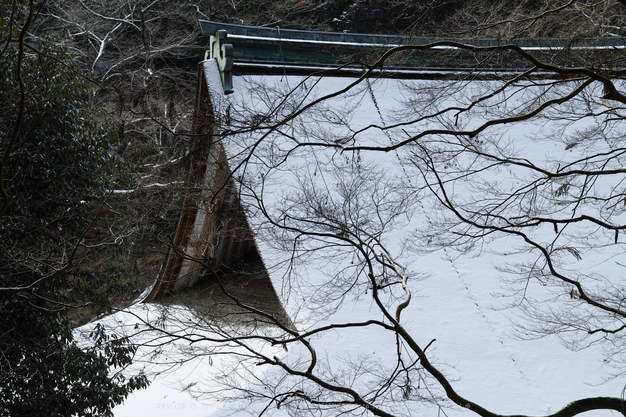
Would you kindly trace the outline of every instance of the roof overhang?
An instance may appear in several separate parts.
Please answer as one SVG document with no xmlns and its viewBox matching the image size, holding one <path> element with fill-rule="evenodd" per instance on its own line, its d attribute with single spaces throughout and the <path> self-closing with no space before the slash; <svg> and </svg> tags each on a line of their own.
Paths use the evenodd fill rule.
<svg viewBox="0 0 626 417">
<path fill-rule="evenodd" d="M 320 73 L 335 76 L 361 76 L 365 70 L 371 70 L 373 76 L 400 78 L 434 79 L 467 77 L 470 72 L 473 79 L 490 79 L 507 78 L 517 75 L 531 67 L 531 63 L 513 51 L 501 49 L 496 60 L 493 55 L 494 49 L 482 53 L 489 56 L 455 46 L 460 44 L 480 47 L 497 48 L 504 45 L 515 45 L 523 48 L 538 59 L 565 67 L 584 65 L 588 55 L 621 52 L 626 46 L 625 40 L 621 38 L 586 38 L 580 39 L 550 38 L 542 39 L 518 38 L 504 41 L 494 38 L 432 38 L 405 36 L 312 31 L 252 26 L 199 20 L 199 25 L 202 33 L 211 37 L 211 45 L 206 58 L 217 58 L 219 66 L 227 68 L 222 74 L 225 93 L 232 91 L 232 74 L 260 74 L 305 75 Z M 386 59 L 384 63 L 377 63 L 383 53 L 391 48 L 404 45 L 416 45 L 417 49 L 405 50 Z M 533 78 L 550 78 L 555 75 L 547 71 L 536 71 Z M 614 61 L 612 67 L 626 67 L 626 62 Z M 227 54 L 230 61 L 223 60 Z"/>
</svg>

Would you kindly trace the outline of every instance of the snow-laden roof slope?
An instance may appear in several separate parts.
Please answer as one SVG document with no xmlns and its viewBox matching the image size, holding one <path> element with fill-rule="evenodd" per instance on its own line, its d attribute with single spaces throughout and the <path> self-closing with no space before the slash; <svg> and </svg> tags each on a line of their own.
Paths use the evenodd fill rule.
<svg viewBox="0 0 626 417">
<path fill-rule="evenodd" d="M 613 368 L 619 339 L 593 329 L 617 327 L 621 321 L 615 314 L 598 312 L 581 301 L 577 288 L 554 274 L 577 280 L 594 299 L 621 297 L 623 238 L 612 229 L 585 220 L 590 217 L 617 226 L 624 210 L 610 197 L 623 189 L 616 114 L 604 111 L 611 104 L 595 99 L 592 85 L 575 99 L 572 94 L 581 84 L 540 85 L 527 83 L 377 80 L 363 81 L 348 90 L 355 79 L 275 77 L 236 78 L 235 94 L 213 101 L 221 123 L 222 139 L 259 251 L 285 309 L 316 355 L 314 363 L 309 349 L 277 331 L 253 342 L 238 339 L 257 362 L 229 363 L 228 368 L 199 366 L 182 374 L 167 374 L 144 393 L 138 393 L 115 412 L 119 416 L 133 414 L 135 398 L 152 398 L 152 404 L 140 403 L 154 415 L 175 415 L 176 411 L 154 408 L 168 400 L 162 385 L 176 381 L 194 386 L 182 391 L 204 396 L 191 415 L 224 415 L 235 411 L 215 409 L 215 387 L 228 376 L 233 389 L 218 393 L 220 399 L 241 397 L 241 404 L 255 403 L 235 414 L 258 413 L 265 407 L 292 415 L 335 415 L 341 411 L 360 413 L 352 395 L 322 388 L 315 380 L 289 375 L 285 368 L 312 375 L 330 384 L 352 389 L 371 406 L 396 415 L 473 415 L 447 400 L 440 385 L 423 368 L 409 342 L 391 329 L 395 318 L 463 397 L 497 414 L 546 415 L 579 398 L 598 396 L 620 397 L 624 383 L 621 377 L 604 382 L 620 368 Z M 258 332 L 212 325 L 192 332 L 230 336 Z M 546 108 L 542 117 L 524 118 L 558 95 L 572 98 Z M 614 170 L 616 175 L 575 176 L 583 170 Z M 484 125 L 488 119 L 508 118 L 508 123 Z M 211 346 L 204 360 L 218 356 Z M 580 223 L 561 222 L 582 215 Z M 540 250 L 546 248 L 551 266 Z"/>
</svg>

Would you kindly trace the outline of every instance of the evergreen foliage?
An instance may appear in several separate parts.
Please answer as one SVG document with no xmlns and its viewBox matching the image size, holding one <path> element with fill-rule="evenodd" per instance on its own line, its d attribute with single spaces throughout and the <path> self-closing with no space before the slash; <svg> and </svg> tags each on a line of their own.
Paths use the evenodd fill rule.
<svg viewBox="0 0 626 417">
<path fill-rule="evenodd" d="M 121 402 L 132 390 L 148 385 L 143 375 L 129 378 L 111 372 L 111 367 L 122 367 L 130 363 L 135 348 L 122 339 L 111 339 L 98 327 L 92 334 L 93 342 L 89 348 L 80 346 L 74 338 L 72 315 L 76 308 L 88 306 L 95 311 L 107 310 L 111 292 L 116 290 L 115 276 L 94 271 L 77 261 L 77 253 L 96 215 L 87 203 L 105 192 L 108 180 L 117 165 L 110 150 L 115 138 L 115 129 L 99 126 L 97 112 L 89 102 L 90 84 L 79 69 L 74 67 L 72 57 L 65 48 L 27 35 L 28 24 L 36 14 L 37 4 L 20 1 L 2 0 L 0 8 L 0 100 L 0 198 L 0 408 L 0 416 L 33 416 L 111 415 L 112 406 Z"/>
</svg>

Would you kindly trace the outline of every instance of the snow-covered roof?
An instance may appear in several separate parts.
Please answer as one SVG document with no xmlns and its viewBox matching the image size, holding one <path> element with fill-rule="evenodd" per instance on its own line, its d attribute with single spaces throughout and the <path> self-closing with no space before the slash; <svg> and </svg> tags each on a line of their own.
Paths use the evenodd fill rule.
<svg viewBox="0 0 626 417">
<path fill-rule="evenodd" d="M 401 80 L 263 76 L 235 78 L 235 94 L 222 96 L 221 81 L 213 61 L 202 63 L 228 162 L 257 246 L 276 292 L 299 333 L 339 323 L 365 323 L 360 326 L 329 328 L 306 337 L 317 353 L 316 376 L 351 388 L 389 413 L 400 415 L 473 415 L 443 399 L 443 391 L 417 363 L 413 372 L 398 370 L 398 357 L 416 359 L 391 330 L 367 321 L 390 323 L 375 302 L 366 264 L 374 259 L 381 300 L 451 382 L 458 394 L 498 414 L 547 415 L 580 398 L 598 396 L 620 397 L 624 384 L 622 376 L 607 381 L 616 371 L 599 337 L 585 340 L 558 333 L 559 323 L 552 323 L 557 334 L 537 338 L 538 324 L 531 319 L 545 317 L 558 303 L 571 304 L 573 319 L 581 310 L 575 294 L 565 301 L 557 286 L 525 269 L 539 258 L 518 235 L 493 233 L 475 239 L 453 234 L 461 230 L 441 209 L 439 185 L 449 186 L 447 197 L 474 207 L 487 203 L 483 196 L 525 187 L 532 179 L 523 167 L 526 163 L 555 170 L 558 163 L 577 165 L 588 147 L 611 152 L 612 132 L 604 133 L 603 140 L 587 144 L 584 138 L 606 120 L 575 100 L 545 111 L 545 118 L 484 127 L 487 111 L 500 116 L 523 115 L 530 94 L 548 101 L 555 89 L 578 88 L 570 84 L 552 86 L 512 84 L 505 88 L 506 81 L 478 82 Z M 172 416 L 184 409 L 186 416 L 241 415 L 261 412 L 275 394 L 272 386 L 314 397 L 323 390 L 311 382 L 299 382 L 267 363 L 255 369 L 257 381 L 239 367 L 220 356 L 213 343 L 195 342 L 197 334 L 215 339 L 246 330 L 214 324 L 187 328 L 195 319 L 185 310 L 166 314 L 174 333 L 188 334 L 189 357 L 196 357 L 176 373 L 163 373 L 148 390 L 136 393 L 115 411 L 116 416 L 143 414 Z M 598 290 L 607 283 L 602 277 L 621 276 L 623 245 L 607 237 L 605 244 L 587 248 L 563 244 L 584 234 L 594 240 L 598 231 L 583 225 L 565 231 L 551 225 L 528 232 L 538 241 L 564 245 L 559 255 L 562 269 L 598 281 Z M 257 339 L 246 346 L 303 371 L 309 366 L 308 351 L 298 344 L 287 351 Z M 420 116 L 433 112 L 432 103 L 463 108 L 478 96 L 500 90 L 467 112 L 442 112 L 440 116 L 420 121 Z M 476 155 L 480 149 L 493 155 L 516 154 L 519 166 L 481 162 Z M 552 213 L 571 208 L 572 194 L 554 192 L 555 199 L 541 202 Z M 447 134 L 438 132 L 444 128 L 463 132 L 464 143 L 476 150 L 470 157 L 461 153 Z M 598 190 L 621 187 L 621 177 L 593 180 Z M 241 402 L 222 406 L 222 400 L 242 394 L 233 387 L 248 388 Z M 419 163 L 430 163 L 442 172 L 439 184 Z M 502 218 L 512 219 L 513 204 L 499 207 Z M 346 398 L 337 393 L 324 398 L 339 403 Z M 440 149 L 439 154 L 425 154 L 423 146 Z M 239 352 L 245 345 L 228 343 L 228 349 Z M 265 391 L 265 401 L 249 407 L 247 400 L 262 399 Z M 526 194 L 515 205 L 519 211 L 524 208 Z M 419 141 L 415 136 L 424 131 L 433 132 Z M 130 328 L 138 319 L 125 317 Z M 384 382 L 391 374 L 395 378 L 387 387 Z M 617 211 L 611 221 L 624 217 Z M 528 218 L 543 214 L 528 211 Z"/>
</svg>

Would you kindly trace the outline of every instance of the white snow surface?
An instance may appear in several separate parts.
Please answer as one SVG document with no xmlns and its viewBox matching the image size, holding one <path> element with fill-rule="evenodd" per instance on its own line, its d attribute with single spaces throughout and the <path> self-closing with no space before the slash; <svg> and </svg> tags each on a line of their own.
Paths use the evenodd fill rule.
<svg viewBox="0 0 626 417">
<path fill-rule="evenodd" d="M 409 137 L 414 127 L 399 128 L 385 133 L 369 125 L 390 126 L 408 114 L 403 105 L 413 97 L 407 86 L 425 89 L 424 94 L 436 95 L 438 81 L 378 80 L 362 84 L 352 93 L 330 100 L 262 137 L 267 131 L 227 135 L 223 141 L 240 186 L 244 205 L 261 254 L 277 292 L 299 332 L 330 323 L 384 320 L 372 299 L 367 280 L 357 282 L 345 296 L 337 297 L 337 288 L 353 283 L 351 272 L 361 259 L 343 247 L 324 248 L 316 241 L 302 241 L 302 247 L 319 251 L 292 251 L 294 244 L 281 245 L 283 236 L 262 216 L 257 198 L 261 198 L 268 213 L 280 219 L 282 211 L 301 210 L 294 215 L 307 216 L 301 206 L 303 189 L 319 198 L 327 197 L 329 206 L 341 207 L 341 183 L 357 175 L 363 216 L 352 220 L 379 231 L 391 258 L 403 266 L 412 298 L 400 321 L 422 348 L 431 343 L 426 351 L 460 395 L 498 414 L 541 415 L 554 412 L 575 399 L 596 396 L 620 397 L 625 384 L 623 376 L 608 380 L 615 370 L 600 343 L 577 351 L 568 349 L 559 337 L 521 338 L 518 325 L 528 323 L 520 310 L 511 305 L 517 298 L 506 297 L 509 274 L 500 268 L 533 258 L 531 254 L 518 252 L 523 242 L 511 237 L 500 237 L 463 252 L 451 247 L 429 249 L 426 241 L 416 241 L 415 231 L 441 215 L 432 209 L 435 200 L 417 185 L 423 180 L 402 150 L 386 152 L 343 152 L 337 148 L 295 146 L 294 138 L 302 142 L 359 144 L 387 146 Z M 144 360 L 135 366 L 141 368 L 149 361 L 152 383 L 148 389 L 136 392 L 114 410 L 115 416 L 211 416 L 260 414 L 263 405 L 241 409 L 221 401 L 222 392 L 196 398 L 198 393 L 220 389 L 220 381 L 211 379 L 228 365 L 228 356 L 203 355 L 169 371 L 163 361 L 172 347 L 168 345 L 156 354 L 153 346 L 139 350 Z M 257 124 L 269 127 L 303 104 L 348 86 L 354 79 L 255 76 L 235 79 L 235 93 L 216 102 L 225 128 L 235 130 L 256 117 Z M 321 374 L 347 369 L 348 360 L 372 370 L 395 366 L 396 342 L 393 334 L 375 326 L 325 332 L 309 339 L 317 351 Z M 489 130 L 521 153 L 536 160 L 572 152 L 559 144 L 537 141 L 555 129 L 553 123 L 544 119 Z M 398 399 L 397 404 L 382 403 L 381 408 L 402 415 L 437 416 L 469 416 L 473 413 L 441 400 L 442 410 L 436 404 Z M 572 271 L 592 270 L 619 276 L 623 271 L 618 261 L 624 246 L 608 246 L 571 263 Z M 407 197 L 406 210 L 388 216 L 384 229 L 378 222 L 363 197 L 392 188 L 391 198 Z M 139 305 L 104 320 L 131 332 L 144 325 L 139 318 L 160 314 L 154 305 Z M 375 378 L 374 374 L 350 375 L 346 372 L 334 377 L 353 381 L 355 389 L 365 392 Z M 413 381 L 414 390 L 425 397 L 442 393 L 434 380 Z M 288 363 L 295 363 L 301 351 L 258 346 Z M 562 129 L 564 134 L 592 128 L 594 119 L 583 119 Z M 406 295 L 399 289 L 385 295 L 392 313 Z M 516 178 L 489 170 L 483 179 L 503 184 Z M 528 284 L 528 293 L 547 300 L 552 295 L 535 282 Z M 461 181 L 452 191 L 459 198 L 471 198 L 473 190 Z M 192 315 L 185 323 L 194 323 L 193 314 L 183 309 L 162 319 L 166 321 Z M 267 365 L 258 367 L 259 378 L 274 378 L 276 370 Z M 484 122 L 476 118 L 457 121 L 470 130 Z M 215 337 L 215 329 L 201 329 L 176 328 Z M 536 231 L 537 239 L 552 239 L 552 230 Z M 305 82 L 308 86 L 289 97 L 284 95 Z M 187 341 L 179 345 L 172 359 L 180 357 L 180 346 L 197 346 Z M 515 104 L 503 105 L 502 112 L 515 111 Z M 451 95 L 447 104 L 461 103 L 461 99 Z M 214 83 L 219 81 L 210 67 L 207 72 Z M 477 82 L 473 86 L 477 91 L 490 84 Z M 346 268 L 346 274 L 337 276 L 338 269 Z M 418 112 L 419 101 L 411 111 Z M 253 158 L 246 158 L 253 147 Z"/>
</svg>

